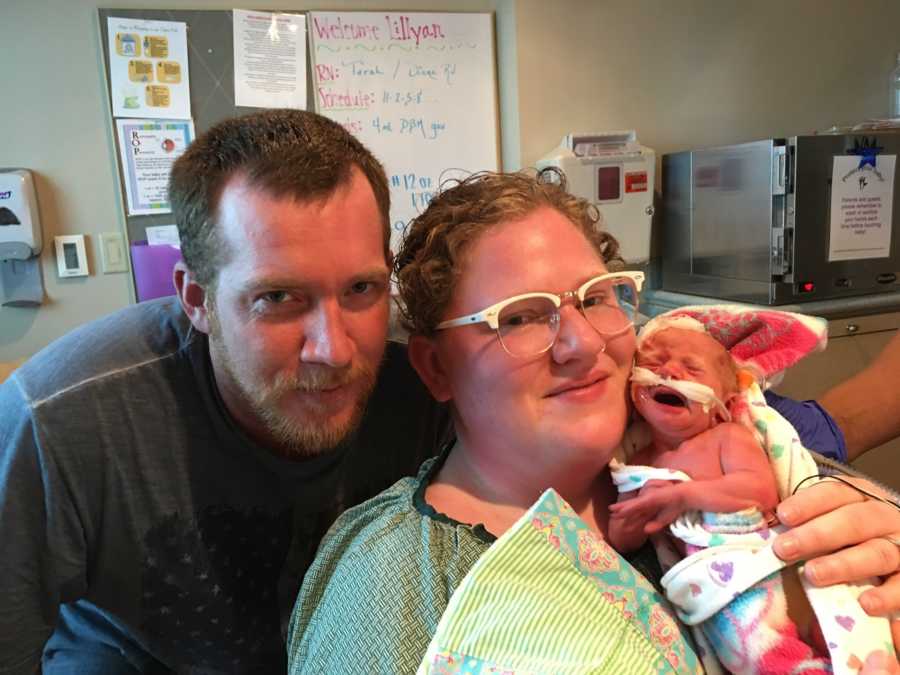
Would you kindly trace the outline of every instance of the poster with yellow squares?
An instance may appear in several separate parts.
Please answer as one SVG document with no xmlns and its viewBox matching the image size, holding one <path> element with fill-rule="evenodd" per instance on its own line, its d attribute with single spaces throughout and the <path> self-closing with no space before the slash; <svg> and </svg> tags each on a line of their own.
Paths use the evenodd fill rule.
<svg viewBox="0 0 900 675">
<path fill-rule="evenodd" d="M 178 22 L 108 17 L 110 91 L 114 117 L 165 119 L 191 119 L 189 88 L 186 23 Z"/>
</svg>

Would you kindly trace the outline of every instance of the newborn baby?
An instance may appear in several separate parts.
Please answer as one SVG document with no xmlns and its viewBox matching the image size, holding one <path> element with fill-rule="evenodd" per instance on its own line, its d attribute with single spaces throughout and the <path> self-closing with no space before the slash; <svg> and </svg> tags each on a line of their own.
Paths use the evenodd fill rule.
<svg viewBox="0 0 900 675">
<path fill-rule="evenodd" d="M 619 501 L 610 507 L 609 540 L 616 549 L 627 552 L 643 545 L 649 535 L 660 532 L 688 512 L 700 512 L 698 528 L 726 540 L 725 536 L 758 536 L 766 538 L 779 497 L 777 483 L 768 455 L 748 427 L 731 420 L 744 401 L 740 393 L 754 381 L 751 373 L 740 370 L 729 352 L 696 321 L 687 317 L 658 324 L 640 338 L 630 392 L 636 410 L 651 431 L 649 441 L 629 458 L 629 465 L 650 471 L 633 486 L 619 476 Z M 794 616 L 795 602 L 787 603 L 781 574 L 776 571 L 731 598 L 735 600 L 698 625 L 722 663 L 733 673 L 832 673 L 826 647 L 801 593 L 798 605 L 818 649 L 801 639 Z M 715 540 L 710 540 L 706 553 L 712 555 L 708 568 L 714 582 L 730 568 L 724 558 L 717 562 Z M 683 557 L 705 549 L 672 536 L 666 542 Z M 684 532 L 676 526 L 672 534 Z"/>
<path fill-rule="evenodd" d="M 731 420 L 729 408 L 736 400 L 740 391 L 739 372 L 731 356 L 719 342 L 705 333 L 683 328 L 672 327 L 658 330 L 642 341 L 637 353 L 631 388 L 631 397 L 637 411 L 647 423 L 652 433 L 652 441 L 629 459 L 629 463 L 681 471 L 693 480 L 685 481 L 650 480 L 639 491 L 623 492 L 612 509 L 608 536 L 616 550 L 627 552 L 642 547 L 648 535 L 661 530 L 686 511 L 733 512 L 754 507 L 767 516 L 773 512 L 778 501 L 775 479 L 766 453 L 746 427 Z"/>
</svg>

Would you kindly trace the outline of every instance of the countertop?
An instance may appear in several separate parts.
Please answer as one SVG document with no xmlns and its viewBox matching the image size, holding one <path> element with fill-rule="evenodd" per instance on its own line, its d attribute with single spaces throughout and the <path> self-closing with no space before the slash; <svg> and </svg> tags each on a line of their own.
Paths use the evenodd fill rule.
<svg viewBox="0 0 900 675">
<path fill-rule="evenodd" d="M 830 319 L 861 316 L 893 312 L 900 312 L 900 292 L 887 292 L 860 296 L 782 305 L 764 306 L 766 308 L 812 315 Z M 652 317 L 669 310 L 688 305 L 723 304 L 743 304 L 717 298 L 680 293 L 656 289 L 646 289 L 642 294 L 640 309 L 643 314 Z M 757 307 L 764 307 L 759 305 L 747 305 Z"/>
</svg>

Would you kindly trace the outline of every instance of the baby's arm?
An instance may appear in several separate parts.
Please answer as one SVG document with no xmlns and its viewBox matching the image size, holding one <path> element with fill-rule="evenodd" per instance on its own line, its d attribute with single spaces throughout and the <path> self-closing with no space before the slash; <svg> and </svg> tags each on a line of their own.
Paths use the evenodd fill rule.
<svg viewBox="0 0 900 675">
<path fill-rule="evenodd" d="M 720 454 L 723 476 L 714 480 L 700 482 L 706 489 L 727 492 L 737 497 L 751 501 L 762 511 L 774 511 L 778 503 L 778 496 L 776 482 L 768 456 L 750 431 L 745 427 L 736 423 L 724 423 L 715 428 L 719 432 Z"/>
<path fill-rule="evenodd" d="M 626 553 L 638 549 L 646 542 L 648 535 L 662 528 L 648 529 L 648 525 L 658 513 L 648 510 L 641 510 L 631 513 L 619 513 L 615 509 L 611 509 L 608 531 L 608 537 L 611 545 L 620 552 Z M 669 486 L 676 485 L 678 481 L 659 480 L 655 479 L 647 481 L 639 490 L 619 493 L 617 504 L 644 497 L 656 491 L 663 491 L 664 495 Z"/>
</svg>

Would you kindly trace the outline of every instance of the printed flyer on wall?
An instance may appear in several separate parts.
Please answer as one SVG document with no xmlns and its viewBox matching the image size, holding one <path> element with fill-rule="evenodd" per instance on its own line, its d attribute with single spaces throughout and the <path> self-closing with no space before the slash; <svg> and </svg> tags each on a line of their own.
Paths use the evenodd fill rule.
<svg viewBox="0 0 900 675">
<path fill-rule="evenodd" d="M 185 22 L 176 22 L 107 17 L 110 67 L 110 90 L 114 117 L 132 117 L 174 119 L 191 119 L 191 110 L 189 92 L 188 57 Z"/>
<path fill-rule="evenodd" d="M 878 155 L 874 154 L 861 156 L 839 156 L 834 158 L 832 175 L 831 218 L 828 261 L 835 261 L 884 258 L 889 256 L 892 236 L 894 180 L 896 155 Z"/>
<path fill-rule="evenodd" d="M 168 196 L 168 181 L 173 163 L 184 151 L 194 137 L 193 121 L 171 120 L 167 121 L 151 120 L 117 120 L 121 162 L 126 190 L 128 215 L 143 215 L 171 212 Z"/>
<path fill-rule="evenodd" d="M 235 101 L 236 106 L 306 108 L 307 90 L 306 31 L 304 16 L 299 14 L 273 13 L 233 9 L 233 22 Z"/>
</svg>

